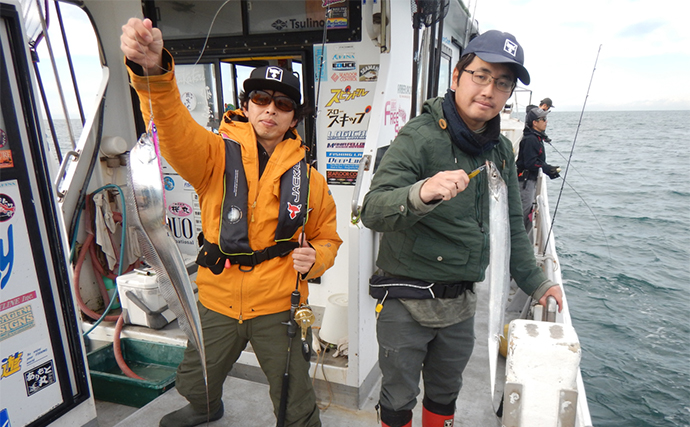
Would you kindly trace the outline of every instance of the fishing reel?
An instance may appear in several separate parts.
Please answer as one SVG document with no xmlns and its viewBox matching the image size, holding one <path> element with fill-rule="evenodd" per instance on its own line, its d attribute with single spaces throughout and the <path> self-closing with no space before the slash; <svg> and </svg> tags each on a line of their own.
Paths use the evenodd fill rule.
<svg viewBox="0 0 690 427">
<path fill-rule="evenodd" d="M 308 328 L 314 324 L 316 319 L 313 311 L 310 306 L 303 304 L 295 311 L 294 320 L 301 330 L 302 352 L 306 361 L 310 361 L 311 351 L 309 342 L 306 340 Z"/>
</svg>

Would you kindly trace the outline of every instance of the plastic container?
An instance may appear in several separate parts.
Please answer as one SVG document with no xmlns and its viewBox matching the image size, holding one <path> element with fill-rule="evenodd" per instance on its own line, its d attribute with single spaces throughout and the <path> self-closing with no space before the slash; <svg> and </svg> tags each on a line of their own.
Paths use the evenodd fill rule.
<svg viewBox="0 0 690 427">
<path fill-rule="evenodd" d="M 133 339 L 123 338 L 121 342 L 123 356 L 129 368 L 145 380 L 139 380 L 126 377 L 117 364 L 114 356 L 112 343 L 88 354 L 88 360 L 95 399 L 136 407 L 142 407 L 174 386 L 177 367 L 182 360 L 185 348 L 176 346 Z"/>
<path fill-rule="evenodd" d="M 125 317 L 125 323 L 143 326 L 155 329 L 159 329 L 172 321 L 176 318 L 175 314 L 169 309 L 165 300 L 160 294 L 155 274 L 148 275 L 137 272 L 133 272 L 117 277 L 117 284 L 120 301 Z"/>
<path fill-rule="evenodd" d="M 103 281 L 110 299 L 116 298 L 115 299 L 117 300 L 112 304 L 111 308 L 114 309 L 120 308 L 120 304 L 118 299 L 118 295 L 116 294 L 115 283 L 113 280 L 107 277 L 103 277 Z"/>
<path fill-rule="evenodd" d="M 331 344 L 337 344 L 343 338 L 347 337 L 348 333 L 348 294 L 333 294 L 328 298 L 328 302 L 325 309 L 320 332 L 319 337 L 324 341 Z"/>
</svg>

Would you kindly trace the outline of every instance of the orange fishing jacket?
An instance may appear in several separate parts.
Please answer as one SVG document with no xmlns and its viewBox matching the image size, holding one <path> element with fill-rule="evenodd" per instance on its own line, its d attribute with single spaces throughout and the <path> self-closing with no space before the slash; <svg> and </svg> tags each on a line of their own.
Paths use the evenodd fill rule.
<svg viewBox="0 0 690 427">
<path fill-rule="evenodd" d="M 168 68 L 171 72 L 156 76 L 143 77 L 137 75 L 128 67 L 131 83 L 138 94 L 144 120 L 147 124 L 150 118 L 149 105 L 150 100 L 159 137 L 161 153 L 178 174 L 192 185 L 199 196 L 204 237 L 211 243 L 218 244 L 220 219 L 223 203 L 225 172 L 225 147 L 224 136 L 240 143 L 248 188 L 248 234 L 250 247 L 256 251 L 274 245 L 280 202 L 280 179 L 283 173 L 303 158 L 305 149 L 296 131 L 293 138 L 283 140 L 275 149 L 260 180 L 257 143 L 252 123 L 228 120 L 232 114 L 242 114 L 238 111 L 226 113 L 217 135 L 197 124 L 181 101 L 171 61 Z M 208 268 L 199 267 L 196 281 L 199 289 L 199 300 L 207 308 L 236 319 L 243 320 L 289 310 L 291 293 L 294 289 L 297 275 L 291 255 L 269 259 L 257 265 L 252 269 L 235 264 L 218 275 L 214 275 Z M 338 248 L 342 242 L 336 231 L 336 207 L 324 177 L 314 169 L 310 168 L 309 212 L 305 230 L 307 240 L 316 251 L 316 260 L 308 274 L 300 283 L 301 303 L 305 302 L 308 295 L 308 279 L 319 277 L 333 265 Z M 301 230 L 294 234 L 292 241 L 296 241 Z"/>
</svg>

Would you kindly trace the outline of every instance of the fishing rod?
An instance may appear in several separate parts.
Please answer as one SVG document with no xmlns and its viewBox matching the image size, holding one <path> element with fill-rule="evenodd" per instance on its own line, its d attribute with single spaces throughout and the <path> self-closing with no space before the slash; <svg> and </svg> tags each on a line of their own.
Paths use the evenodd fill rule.
<svg viewBox="0 0 690 427">
<path fill-rule="evenodd" d="M 297 328 L 301 328 L 301 335 L 302 355 L 308 362 L 311 354 L 311 349 L 306 339 L 308 328 L 315 322 L 315 317 L 311 309 L 307 304 L 300 306 L 301 295 L 299 289 L 300 277 L 301 273 L 297 270 L 295 288 L 291 294 L 291 300 L 290 313 L 288 321 L 283 323 L 287 326 L 288 345 L 287 348 L 286 365 L 283 377 L 280 400 L 277 418 L 277 427 L 284 427 L 286 418 L 289 383 L 289 372 L 292 342 L 297 333 Z M 301 248 L 306 240 L 305 230 L 307 215 L 303 221 L 299 244 Z"/>
<path fill-rule="evenodd" d="M 564 173 L 560 190 L 549 230 L 544 246 L 542 255 L 544 255 L 550 238 L 561 198 L 567 177 L 568 172 L 571 162 L 577 138 L 584 113 L 591 86 L 602 45 L 600 44 L 595 61 L 585 98 L 579 119 L 574 138 L 571 148 L 569 157 L 567 161 L 566 168 Z"/>
<path fill-rule="evenodd" d="M 291 356 L 292 341 L 297 332 L 297 326 L 301 329 L 301 348 L 304 359 L 308 362 L 311 355 L 311 349 L 306 339 L 308 329 L 315 321 L 315 316 L 311 308 L 306 304 L 300 306 L 301 295 L 299 289 L 301 272 L 297 270 L 295 289 L 292 291 L 290 300 L 291 304 L 290 309 L 289 319 L 282 323 L 287 326 L 288 345 L 287 347 L 286 364 L 281 389 L 281 396 L 278 410 L 276 427 L 281 427 L 285 426 L 289 385 L 289 371 Z M 309 194 L 307 198 L 306 214 L 303 220 L 301 232 L 299 240 L 299 247 L 302 247 L 306 239 L 305 230 L 309 212 L 308 199 L 309 201 Z M 307 160 L 307 151 L 305 148 L 305 161 L 307 169 L 307 174 L 306 178 L 310 183 L 310 166 Z"/>
</svg>

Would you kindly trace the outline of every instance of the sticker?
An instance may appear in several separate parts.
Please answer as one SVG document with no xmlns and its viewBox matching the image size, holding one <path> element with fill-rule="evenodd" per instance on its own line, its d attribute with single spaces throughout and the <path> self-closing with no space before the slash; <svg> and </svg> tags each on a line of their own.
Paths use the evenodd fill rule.
<svg viewBox="0 0 690 427">
<path fill-rule="evenodd" d="M 4 148 L 7 144 L 8 141 L 6 132 L 2 129 L 0 129 L 0 148 Z"/>
<path fill-rule="evenodd" d="M 41 347 L 29 352 L 25 355 L 26 359 L 26 366 L 31 366 L 35 364 L 40 362 L 50 356 L 49 349 L 45 347 Z"/>
<path fill-rule="evenodd" d="M 341 81 L 357 81 L 358 79 L 358 73 L 356 72 L 347 72 L 343 73 L 333 73 L 331 77 L 331 78 L 334 82 Z"/>
<path fill-rule="evenodd" d="M 9 150 L 4 150 L 0 151 L 0 168 L 10 168 L 14 166 L 13 161 L 12 152 Z"/>
<path fill-rule="evenodd" d="M 348 7 L 336 7 L 330 9 L 330 13 L 327 20 L 327 29 L 347 28 L 348 24 Z"/>
<path fill-rule="evenodd" d="M 36 291 L 32 291 L 23 295 L 13 298 L 9 300 L 0 302 L 0 312 L 4 311 L 13 307 L 24 303 L 36 298 Z M 1 423 L 0 426 L 1 427 Z"/>
<path fill-rule="evenodd" d="M 327 136 L 327 140 L 366 140 L 367 130 L 339 130 L 333 131 L 329 130 Z"/>
<path fill-rule="evenodd" d="M 13 229 L 13 224 L 9 224 L 7 231 L 7 238 L 3 239 L 0 235 L 0 289 L 4 289 L 8 282 L 12 273 L 14 258 Z M 7 242 L 7 252 L 5 252 L 5 242 Z"/>
<path fill-rule="evenodd" d="M 337 61 L 332 63 L 332 70 L 335 71 L 340 72 L 347 71 L 351 71 L 356 69 L 356 62 L 354 61 Z"/>
<path fill-rule="evenodd" d="M 353 90 L 351 86 L 347 85 L 344 89 L 331 89 L 331 93 L 334 94 L 325 106 L 325 107 L 329 107 L 335 103 L 345 102 L 350 101 L 357 98 L 366 96 L 370 92 L 362 88 L 357 88 Z"/>
<path fill-rule="evenodd" d="M 363 149 L 365 145 L 364 141 L 360 142 L 347 142 L 333 143 L 329 143 L 327 144 L 327 148 L 348 149 Z"/>
<path fill-rule="evenodd" d="M 27 305 L 1 315 L 0 313 L 0 342 L 6 339 L 19 334 L 34 327 L 35 325 L 35 320 L 31 305 Z"/>
<path fill-rule="evenodd" d="M 395 133 L 397 134 L 402 126 L 407 122 L 407 118 L 405 110 L 400 107 L 396 99 L 393 99 L 386 102 L 384 109 L 384 126 L 393 125 Z"/>
<path fill-rule="evenodd" d="M 12 218 L 15 212 L 16 208 L 15 204 L 11 197 L 5 194 L 0 193 L 0 222 L 4 222 Z"/>
<path fill-rule="evenodd" d="M 55 371 L 54 373 L 53 362 L 52 360 L 25 373 L 24 374 L 27 396 L 30 396 L 47 387 L 56 382 Z"/>
<path fill-rule="evenodd" d="M 177 202 L 171 204 L 168 208 L 169 212 L 174 215 L 183 217 L 188 216 L 192 214 L 192 207 L 185 203 L 181 202 Z"/>
<path fill-rule="evenodd" d="M 0 412 L 0 426 L 3 427 L 11 427 L 11 425 L 9 415 L 7 409 L 2 409 Z"/>
<path fill-rule="evenodd" d="M 171 191 L 175 188 L 175 184 L 174 180 L 170 177 L 169 176 L 165 176 L 163 182 L 164 180 L 164 186 L 166 191 Z"/>
<path fill-rule="evenodd" d="M 327 69 L 326 60 L 324 52 L 324 49 L 328 50 L 326 47 L 319 45 L 314 47 L 314 69 L 315 71 L 314 78 L 316 82 L 323 81 L 327 80 Z"/>
<path fill-rule="evenodd" d="M 21 364 L 22 360 L 23 352 L 16 352 L 1 360 L 0 362 L 0 380 L 1 380 L 19 372 L 21 369 Z"/>
<path fill-rule="evenodd" d="M 334 125 L 340 125 L 340 127 L 345 127 L 345 124 L 351 125 L 360 124 L 365 116 L 371 111 L 371 106 L 367 106 L 363 112 L 359 112 L 352 115 L 348 115 L 344 110 L 336 109 L 327 109 L 327 117 L 331 120 L 327 127 L 331 127 Z"/>
<path fill-rule="evenodd" d="M 364 82 L 373 82 L 377 81 L 378 74 L 379 70 L 379 64 L 371 64 L 367 65 L 359 65 L 359 81 Z"/>
</svg>

